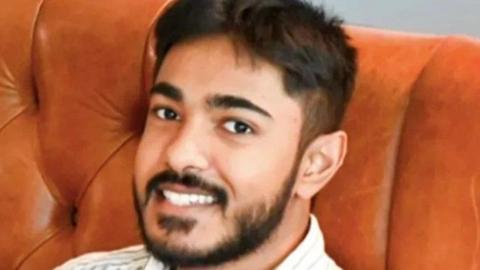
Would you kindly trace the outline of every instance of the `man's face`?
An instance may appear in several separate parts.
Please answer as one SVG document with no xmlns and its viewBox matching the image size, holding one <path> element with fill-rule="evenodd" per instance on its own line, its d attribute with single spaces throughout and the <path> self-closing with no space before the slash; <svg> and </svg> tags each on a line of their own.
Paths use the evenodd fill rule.
<svg viewBox="0 0 480 270">
<path fill-rule="evenodd" d="M 160 69 L 150 101 L 150 107 L 145 129 L 137 152 L 135 172 L 135 192 L 142 229 L 147 242 L 151 249 L 157 249 L 160 259 L 184 265 L 217 264 L 237 258 L 260 246 L 278 225 L 284 213 L 288 217 L 292 186 L 295 181 L 297 147 L 300 136 L 302 116 L 300 105 L 284 92 L 281 71 L 266 62 L 258 59 L 253 64 L 249 55 L 241 50 L 236 51 L 230 40 L 224 36 L 216 36 L 197 40 L 177 45 L 169 52 Z"/>
</svg>

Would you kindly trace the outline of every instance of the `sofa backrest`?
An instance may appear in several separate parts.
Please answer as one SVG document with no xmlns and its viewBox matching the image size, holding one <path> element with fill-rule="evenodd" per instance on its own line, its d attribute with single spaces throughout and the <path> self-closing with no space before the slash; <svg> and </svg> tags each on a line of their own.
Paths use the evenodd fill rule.
<svg viewBox="0 0 480 270">
<path fill-rule="evenodd" d="M 17 0 L 2 3 L 0 10 L 0 192 L 0 269 L 48 269 L 72 257 L 89 251 L 114 249 L 139 242 L 131 194 L 133 159 L 146 112 L 149 70 L 144 68 L 153 57 L 147 46 L 150 26 L 165 4 L 166 0 L 123 0 L 105 1 Z M 344 166 L 335 178 L 316 198 L 314 208 L 325 234 L 328 251 L 344 269 L 478 269 L 480 253 L 480 159 L 477 154 L 480 149 L 480 77 L 480 42 L 469 38 L 416 35 L 349 26 L 348 30 L 359 51 L 360 71 L 354 96 L 343 126 L 349 135 L 349 153 Z"/>
<path fill-rule="evenodd" d="M 348 269 L 480 269 L 480 158 L 478 154 L 480 147 L 480 41 L 466 37 L 432 37 L 351 27 L 350 32 L 359 51 L 360 68 L 356 91 L 347 113 L 344 126 L 349 136 L 349 153 L 343 167 L 333 181 L 317 196 L 315 212 L 321 221 L 330 253 Z"/>
</svg>

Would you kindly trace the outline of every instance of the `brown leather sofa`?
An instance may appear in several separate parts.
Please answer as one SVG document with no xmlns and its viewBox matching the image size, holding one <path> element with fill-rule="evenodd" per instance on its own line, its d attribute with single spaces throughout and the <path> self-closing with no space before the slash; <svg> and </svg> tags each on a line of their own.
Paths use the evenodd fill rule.
<svg viewBox="0 0 480 270">
<path fill-rule="evenodd" d="M 14 0 L 0 3 L 0 269 L 48 269 L 72 257 L 89 251 L 112 249 L 139 242 L 131 197 L 132 163 L 145 115 L 151 52 L 146 47 L 150 25 L 165 4 L 165 0 L 118 0 L 106 1 L 84 0 Z M 355 93 L 344 123 L 350 138 L 348 157 L 344 166 L 332 182 L 316 198 L 314 212 L 319 218 L 326 237 L 328 251 L 344 269 L 363 270 L 397 269 L 480 270 L 480 41 L 471 38 L 418 35 L 354 27 L 348 30 L 359 51 L 360 70 Z"/>
</svg>

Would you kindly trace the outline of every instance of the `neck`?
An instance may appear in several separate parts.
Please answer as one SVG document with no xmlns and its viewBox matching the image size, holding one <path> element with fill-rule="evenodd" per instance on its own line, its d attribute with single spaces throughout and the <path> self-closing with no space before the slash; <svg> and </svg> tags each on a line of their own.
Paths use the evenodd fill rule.
<svg viewBox="0 0 480 270">
<path fill-rule="evenodd" d="M 302 241 L 305 237 L 308 231 L 309 219 L 309 207 L 300 207 L 292 205 L 286 209 L 285 214 L 281 222 L 277 228 L 262 246 L 253 252 L 235 261 L 230 262 L 217 266 L 209 267 L 179 268 L 175 270 L 238 270 L 251 269 L 251 265 L 255 265 L 255 269 L 264 270 L 273 269 L 283 261 Z M 292 204 L 299 204 L 302 202 L 292 202 Z M 302 212 L 297 210 L 302 208 Z M 297 211 L 293 211 L 295 208 Z"/>
</svg>

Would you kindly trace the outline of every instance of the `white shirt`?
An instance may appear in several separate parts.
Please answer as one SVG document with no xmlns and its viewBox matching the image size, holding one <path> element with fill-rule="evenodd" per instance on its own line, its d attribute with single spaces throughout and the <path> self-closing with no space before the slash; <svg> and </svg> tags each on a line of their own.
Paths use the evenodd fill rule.
<svg viewBox="0 0 480 270">
<path fill-rule="evenodd" d="M 71 260 L 56 268 L 56 270 L 170 270 L 170 268 L 152 257 L 146 250 L 143 245 L 139 245 L 109 252 L 100 252 L 90 253 Z M 341 270 L 329 256 L 325 253 L 323 236 L 319 227 L 318 222 L 315 216 L 311 215 L 308 233 L 302 241 L 285 259 L 282 263 L 275 268 L 275 270 Z"/>
</svg>

